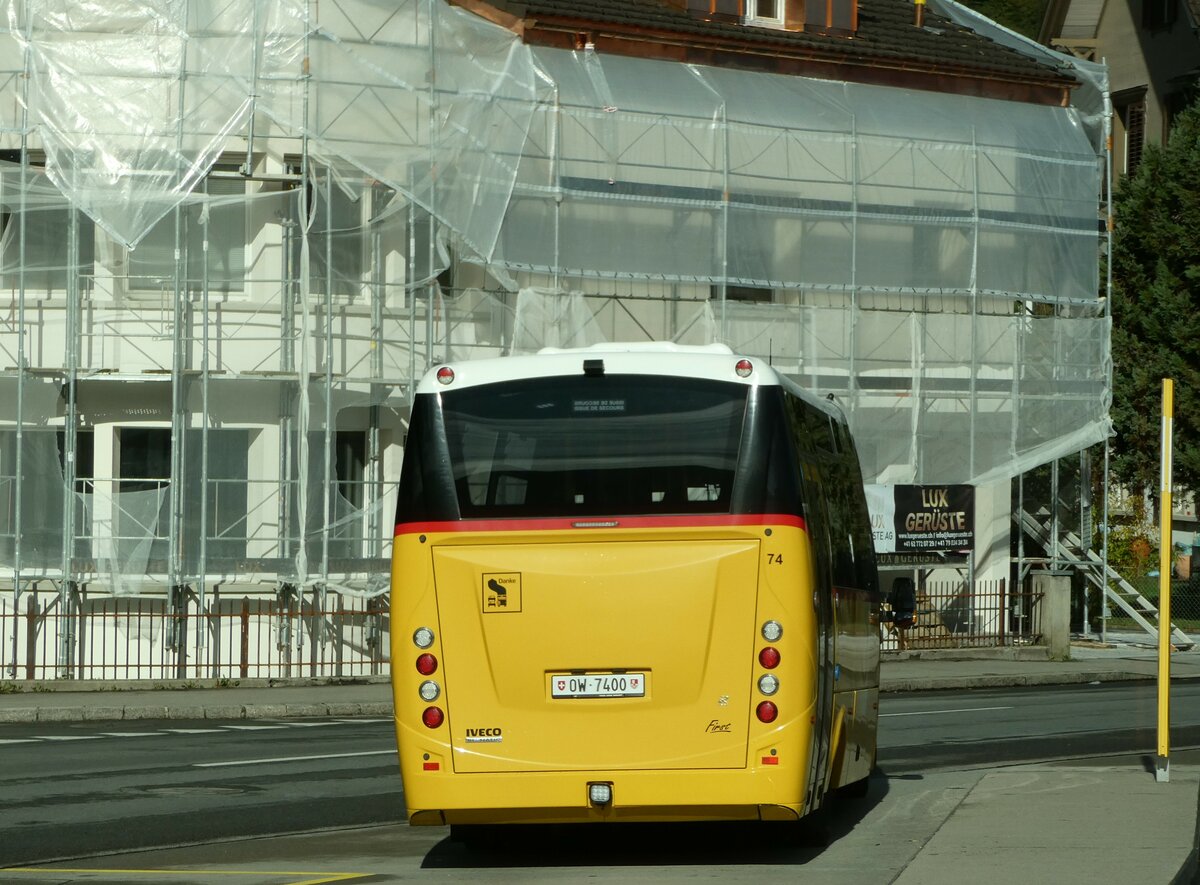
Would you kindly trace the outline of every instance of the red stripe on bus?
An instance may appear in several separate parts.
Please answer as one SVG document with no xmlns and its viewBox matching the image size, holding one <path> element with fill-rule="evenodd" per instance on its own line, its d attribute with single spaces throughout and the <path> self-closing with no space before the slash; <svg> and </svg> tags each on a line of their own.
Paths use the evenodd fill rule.
<svg viewBox="0 0 1200 885">
<path fill-rule="evenodd" d="M 515 519 L 490 519 L 403 523 L 395 525 L 395 535 L 428 533 L 528 531 L 543 531 L 603 529 L 752 526 L 777 525 L 806 529 L 804 518 L 793 514 L 723 514 L 719 515 L 689 515 L 618 517 L 568 517 Z"/>
</svg>

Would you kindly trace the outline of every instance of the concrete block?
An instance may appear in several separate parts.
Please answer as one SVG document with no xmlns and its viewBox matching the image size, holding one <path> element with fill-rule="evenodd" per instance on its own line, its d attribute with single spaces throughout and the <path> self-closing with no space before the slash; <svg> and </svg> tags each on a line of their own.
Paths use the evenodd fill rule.
<svg viewBox="0 0 1200 885">
<path fill-rule="evenodd" d="M 243 717 L 249 719 L 260 719 L 285 718 L 287 706 L 283 704 L 252 704 L 243 706 Z"/>
<path fill-rule="evenodd" d="M 123 719 L 129 720 L 150 719 L 165 719 L 169 718 L 168 713 L 169 708 L 165 705 L 150 705 L 146 706 L 125 706 Z"/>
<path fill-rule="evenodd" d="M 244 712 L 242 705 L 232 704 L 226 704 L 222 705 L 206 705 L 204 708 L 204 718 L 211 720 L 221 719 L 226 720 L 235 720 L 243 718 Z"/>
</svg>

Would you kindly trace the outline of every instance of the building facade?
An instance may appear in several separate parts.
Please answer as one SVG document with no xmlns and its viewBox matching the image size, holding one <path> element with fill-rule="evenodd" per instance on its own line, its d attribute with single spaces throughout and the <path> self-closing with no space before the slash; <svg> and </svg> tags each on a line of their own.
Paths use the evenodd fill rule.
<svg viewBox="0 0 1200 885">
<path fill-rule="evenodd" d="M 0 328 L 0 653 L 11 677 L 87 676 L 100 625 L 121 617 L 119 656 L 179 677 L 379 671 L 393 505 L 412 384 L 438 362 L 609 340 L 725 341 L 841 402 L 849 414 L 870 484 L 968 483 L 976 488 L 977 525 L 988 527 L 974 571 L 1008 576 L 1009 480 L 1024 470 L 1106 438 L 1109 322 L 1098 290 L 1096 209 L 1103 159 L 1103 128 L 1075 101 L 1082 83 L 1068 63 L 1029 55 L 895 0 L 837 4 L 656 0 L 585 2 L 354 2 L 331 6 L 288 0 L 233 5 L 153 0 L 68 15 L 41 3 L 7 0 L 6 69 L 0 77 L 0 270 L 8 304 Z"/>
</svg>

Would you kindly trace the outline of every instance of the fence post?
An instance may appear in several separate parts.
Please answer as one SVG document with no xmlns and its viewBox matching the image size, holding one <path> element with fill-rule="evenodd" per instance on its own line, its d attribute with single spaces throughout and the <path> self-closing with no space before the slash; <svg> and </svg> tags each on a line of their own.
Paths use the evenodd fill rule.
<svg viewBox="0 0 1200 885">
<path fill-rule="evenodd" d="M 240 677 L 245 679 L 248 675 L 249 653 L 249 635 L 250 605 L 248 597 L 243 596 L 240 618 Z"/>
<path fill-rule="evenodd" d="M 67 591 L 64 598 L 64 605 L 59 615 L 59 630 L 61 643 L 59 661 L 59 667 L 60 677 L 66 679 L 74 679 L 75 670 L 76 642 L 76 613 L 79 608 L 79 584 L 73 580 L 66 583 Z"/>
<path fill-rule="evenodd" d="M 380 668 L 380 622 L 381 618 L 380 607 L 380 597 L 372 597 L 367 600 L 366 634 L 365 642 L 370 654 L 370 675 L 378 675 Z"/>
<path fill-rule="evenodd" d="M 173 585 L 171 589 L 171 607 L 173 611 L 171 618 L 173 629 L 173 641 L 176 658 L 175 667 L 175 676 L 179 679 L 185 679 L 187 675 L 188 607 L 188 585 Z"/>
<path fill-rule="evenodd" d="M 35 679 L 39 607 L 37 602 L 36 593 L 31 592 L 28 596 L 27 606 L 26 643 L 26 679 L 31 680 Z"/>
</svg>

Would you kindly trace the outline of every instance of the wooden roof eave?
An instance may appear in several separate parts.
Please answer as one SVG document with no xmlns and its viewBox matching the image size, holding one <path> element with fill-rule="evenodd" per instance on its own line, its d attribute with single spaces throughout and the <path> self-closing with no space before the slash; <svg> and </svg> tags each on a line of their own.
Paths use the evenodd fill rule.
<svg viewBox="0 0 1200 885">
<path fill-rule="evenodd" d="M 942 92 L 1068 107 L 1072 90 L 1079 85 L 1073 81 L 1051 81 L 994 75 L 948 66 L 940 68 L 899 62 L 861 61 L 839 57 L 813 57 L 740 46 L 734 47 L 681 40 L 656 39 L 650 40 L 625 34 L 594 30 L 587 33 L 597 51 L 619 55 L 823 79 Z M 585 31 L 547 27 L 540 21 L 535 28 L 526 27 L 526 43 L 569 50 L 579 49 L 577 37 Z"/>
<path fill-rule="evenodd" d="M 755 43 L 730 41 L 644 29 L 622 29 L 590 22 L 559 18 L 520 18 L 497 9 L 484 0 L 448 0 L 520 35 L 525 43 L 569 50 L 580 49 L 582 39 L 593 44 L 598 51 L 621 55 L 694 64 L 732 67 L 755 71 L 917 89 L 1068 107 L 1071 93 L 1079 83 L 1062 76 L 1037 78 L 981 72 L 966 66 L 940 65 L 847 58 L 844 54 L 807 51 L 803 54 L 769 49 Z"/>
</svg>

